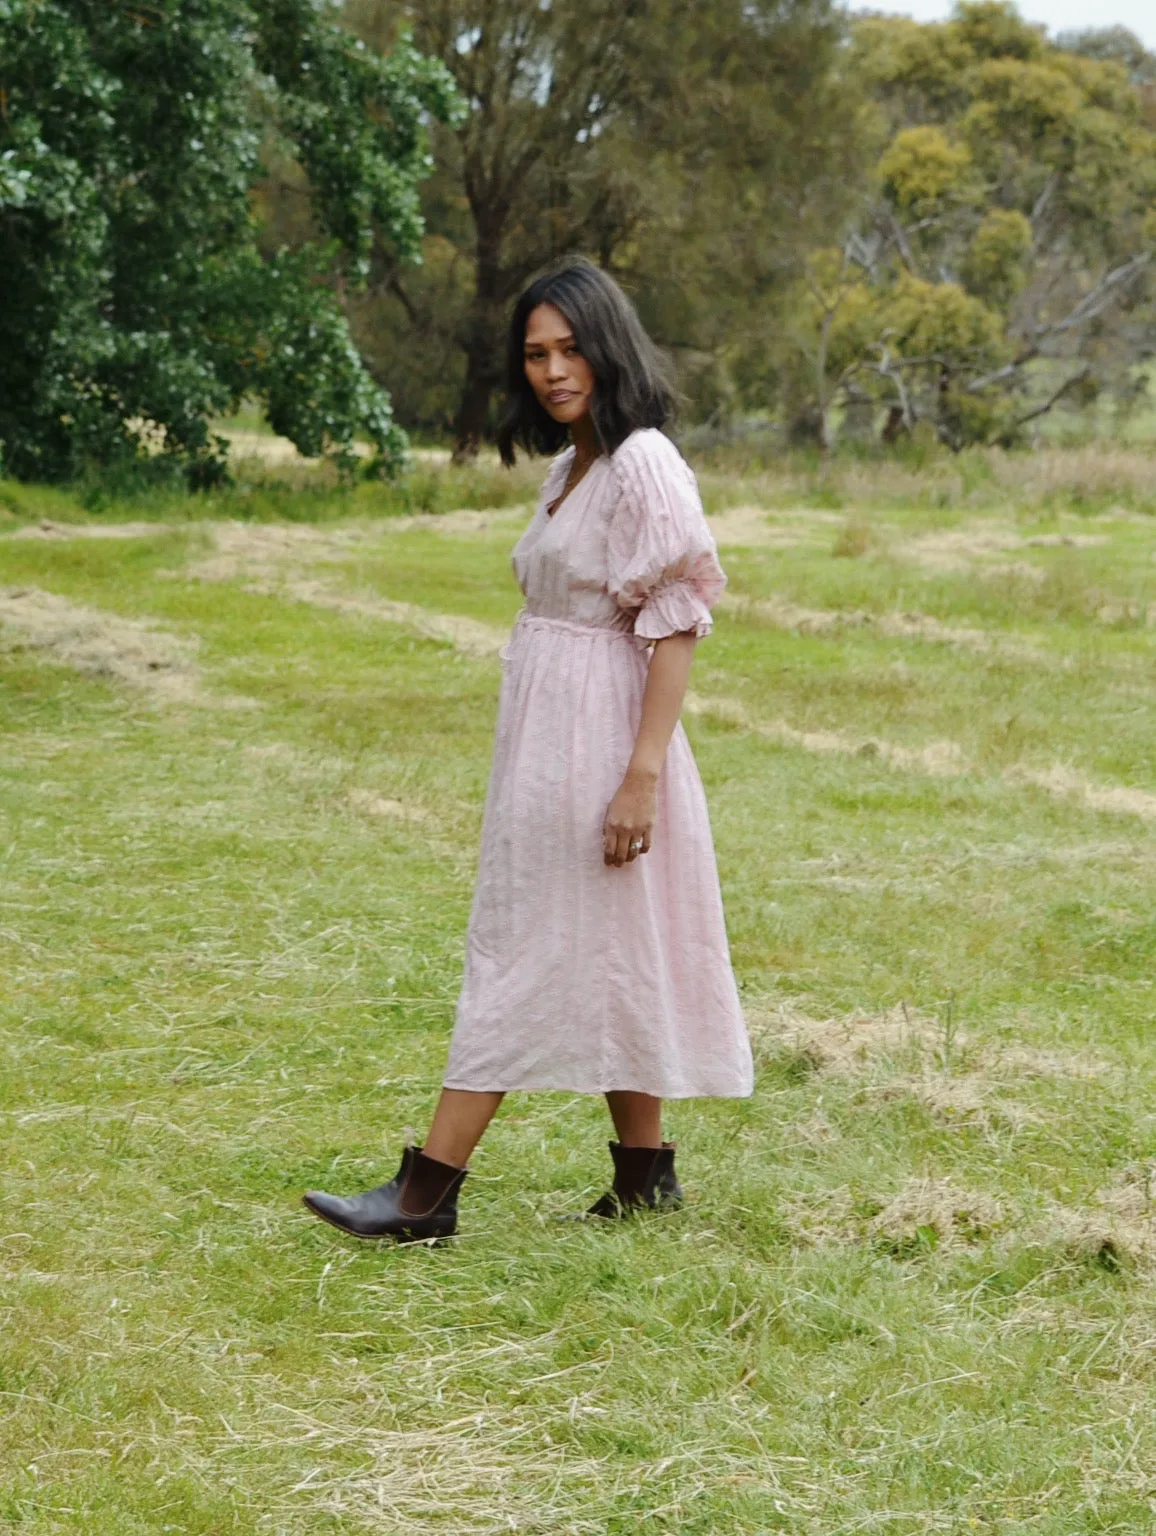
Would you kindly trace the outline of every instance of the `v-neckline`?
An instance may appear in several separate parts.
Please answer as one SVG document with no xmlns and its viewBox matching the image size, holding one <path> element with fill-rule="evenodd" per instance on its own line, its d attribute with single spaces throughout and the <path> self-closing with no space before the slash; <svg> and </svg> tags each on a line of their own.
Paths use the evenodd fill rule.
<svg viewBox="0 0 1156 1536">
<path fill-rule="evenodd" d="M 571 501 L 575 495 L 582 487 L 594 471 L 599 460 L 604 455 L 597 455 L 575 485 L 567 492 L 563 490 L 561 496 L 555 499 L 552 512 L 548 498 L 543 497 L 543 508 L 547 524 L 553 524 L 564 505 Z M 575 451 L 572 446 L 565 451 L 568 456 L 565 471 L 562 477 L 562 486 L 565 487 L 565 481 L 573 462 Z M 561 468 L 561 459 L 556 467 Z"/>
</svg>

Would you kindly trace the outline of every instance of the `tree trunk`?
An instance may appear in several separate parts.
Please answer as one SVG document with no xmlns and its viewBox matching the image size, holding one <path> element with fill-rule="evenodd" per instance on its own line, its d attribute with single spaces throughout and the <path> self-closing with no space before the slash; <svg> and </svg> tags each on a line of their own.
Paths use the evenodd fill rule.
<svg viewBox="0 0 1156 1536">
<path fill-rule="evenodd" d="M 454 428 L 455 442 L 453 453 L 453 463 L 464 463 L 476 458 L 487 428 L 491 395 L 496 381 L 493 354 L 472 347 L 467 353 L 467 369 Z"/>
<path fill-rule="evenodd" d="M 466 327 L 458 337 L 467 357 L 467 368 L 455 424 L 454 463 L 463 463 L 475 459 L 486 434 L 491 396 L 504 375 L 504 287 L 499 255 L 501 247 L 501 224 L 498 215 L 485 216 L 476 206 L 474 211 L 478 232 L 476 289 Z"/>
<path fill-rule="evenodd" d="M 794 447 L 816 447 L 825 448 L 825 424 L 821 407 L 817 402 L 810 401 L 797 408 L 789 418 L 787 430 L 788 443 Z"/>
<path fill-rule="evenodd" d="M 881 435 L 883 443 L 890 445 L 894 444 L 899 438 L 907 433 L 908 429 L 903 409 L 900 405 L 891 405 Z"/>
</svg>

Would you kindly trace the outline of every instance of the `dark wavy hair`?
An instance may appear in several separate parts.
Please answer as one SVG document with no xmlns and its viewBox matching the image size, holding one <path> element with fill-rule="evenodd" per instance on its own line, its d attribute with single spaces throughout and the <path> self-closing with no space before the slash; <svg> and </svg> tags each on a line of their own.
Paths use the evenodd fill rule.
<svg viewBox="0 0 1156 1536">
<path fill-rule="evenodd" d="M 540 404 L 525 374 L 524 348 L 527 323 L 532 310 L 543 304 L 554 305 L 569 322 L 577 347 L 593 371 L 595 383 L 590 410 L 602 451 L 610 455 L 638 428 L 661 428 L 674 413 L 674 393 L 666 363 L 646 333 L 629 298 L 612 278 L 585 258 L 571 256 L 537 277 L 520 296 L 512 312 L 507 341 L 507 408 L 496 437 L 503 464 L 513 465 L 518 447 L 529 454 L 554 454 L 570 440 L 567 426 L 556 422 Z"/>
</svg>

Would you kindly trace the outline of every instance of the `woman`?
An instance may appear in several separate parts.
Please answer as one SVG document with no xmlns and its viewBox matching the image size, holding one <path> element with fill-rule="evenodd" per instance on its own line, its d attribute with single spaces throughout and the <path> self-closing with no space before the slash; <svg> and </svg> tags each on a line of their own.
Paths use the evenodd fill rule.
<svg viewBox="0 0 1156 1536">
<path fill-rule="evenodd" d="M 615 1129 L 612 1188 L 586 1214 L 611 1218 L 682 1202 L 672 1145 L 661 1136 L 663 1098 L 748 1095 L 752 1090 L 751 1052 L 731 966 L 708 814 L 702 786 L 679 716 L 696 642 L 712 630 L 710 610 L 726 584 L 691 471 L 663 432 L 672 398 L 657 354 L 619 286 L 588 261 L 570 261 L 533 282 L 514 309 L 509 336 L 509 410 L 498 439 L 504 463 L 513 464 L 516 450 L 556 453 L 534 515 L 511 557 L 525 600 L 503 658 L 503 675 L 478 877 L 467 933 L 465 969 L 441 1098 L 423 1147 L 407 1147 L 395 1179 L 351 1200 L 311 1191 L 304 1200 L 316 1214 L 354 1236 L 420 1239 L 452 1235 L 468 1160 L 507 1091 L 536 1089 L 605 1094 Z"/>
</svg>

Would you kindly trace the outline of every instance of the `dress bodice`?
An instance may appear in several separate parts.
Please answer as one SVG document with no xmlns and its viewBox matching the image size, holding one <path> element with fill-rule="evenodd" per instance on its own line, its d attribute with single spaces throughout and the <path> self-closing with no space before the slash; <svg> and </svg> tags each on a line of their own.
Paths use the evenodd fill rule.
<svg viewBox="0 0 1156 1536">
<path fill-rule="evenodd" d="M 699 636 L 711 632 L 710 608 L 727 582 L 703 512 L 695 478 L 673 444 L 659 431 L 647 428 L 633 433 L 613 455 L 599 457 L 551 516 L 547 508 L 560 495 L 574 457 L 572 446 L 552 461 L 532 519 L 513 551 L 512 564 L 530 615 L 636 634 L 649 641 L 692 628 Z"/>
<path fill-rule="evenodd" d="M 513 551 L 512 564 L 530 614 L 598 627 L 631 630 L 632 619 L 609 594 L 609 524 L 614 502 L 615 480 L 607 456 L 598 458 L 552 516 L 547 509 L 561 492 L 574 457 L 574 448 L 568 448 L 551 463 L 533 518 Z"/>
</svg>

